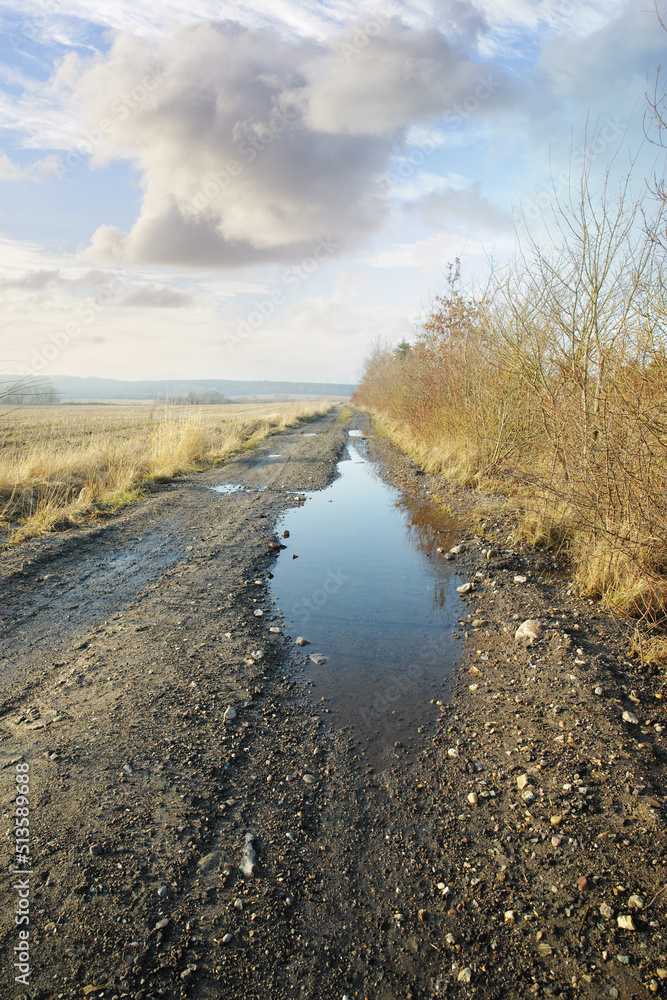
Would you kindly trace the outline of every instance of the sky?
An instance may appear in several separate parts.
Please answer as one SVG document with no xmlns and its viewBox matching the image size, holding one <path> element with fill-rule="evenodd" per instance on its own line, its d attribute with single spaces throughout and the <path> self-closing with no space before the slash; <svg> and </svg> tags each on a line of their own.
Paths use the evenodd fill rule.
<svg viewBox="0 0 667 1000">
<path fill-rule="evenodd" d="M 588 156 L 594 192 L 608 168 L 623 171 L 633 155 L 645 175 L 665 153 L 642 141 L 646 97 L 667 54 L 667 40 L 651 0 L 258 0 L 145 0 L 140 4 L 126 0 L 0 0 L 0 371 L 121 378 L 227 378 L 354 382 L 372 342 L 410 340 L 443 285 L 448 263 L 460 256 L 466 279 L 479 280 L 490 263 L 510 260 L 527 232 L 546 240 L 545 220 Z"/>
</svg>

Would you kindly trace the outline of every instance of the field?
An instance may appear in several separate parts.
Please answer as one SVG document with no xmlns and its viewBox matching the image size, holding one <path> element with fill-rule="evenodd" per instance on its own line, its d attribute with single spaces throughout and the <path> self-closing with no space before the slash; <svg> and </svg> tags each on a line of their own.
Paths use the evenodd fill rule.
<svg viewBox="0 0 667 1000">
<path fill-rule="evenodd" d="M 121 403 L 8 408 L 0 417 L 0 523 L 6 542 L 15 543 L 29 537 L 89 521 L 104 512 L 116 510 L 139 498 L 150 485 L 225 461 L 231 456 L 252 447 L 273 432 L 295 425 L 332 408 L 326 401 L 295 403 L 232 404 L 223 406 L 172 407 Z"/>
</svg>

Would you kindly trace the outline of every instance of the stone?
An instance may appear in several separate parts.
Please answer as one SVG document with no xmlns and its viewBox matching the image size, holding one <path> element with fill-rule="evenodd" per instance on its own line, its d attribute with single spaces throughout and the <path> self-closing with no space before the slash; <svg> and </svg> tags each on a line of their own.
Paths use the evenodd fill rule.
<svg viewBox="0 0 667 1000">
<path fill-rule="evenodd" d="M 162 885 L 157 891 L 157 893 L 160 898 L 164 898 L 167 896 L 168 892 L 168 888 L 166 885 Z"/>
<path fill-rule="evenodd" d="M 504 920 L 505 924 L 510 925 L 515 923 L 516 917 L 516 911 L 512 910 L 508 910 L 504 912 Z"/>
<path fill-rule="evenodd" d="M 622 721 L 632 725 L 639 725 L 639 719 L 632 713 L 628 711 L 624 711 L 622 715 Z"/>
<path fill-rule="evenodd" d="M 162 918 L 155 924 L 154 931 L 158 931 L 166 929 L 170 922 L 170 918 Z"/>
<path fill-rule="evenodd" d="M 259 617 L 263 616 L 264 612 L 260 609 L 255 609 L 254 612 L 254 616 Z"/>
<path fill-rule="evenodd" d="M 463 550 L 463 545 L 459 544 L 458 545 L 452 546 L 449 551 L 451 554 L 455 556 L 460 554 Z"/>
<path fill-rule="evenodd" d="M 237 712 L 232 706 L 228 706 L 225 711 L 223 716 L 224 720 L 229 721 L 235 719 L 237 716 Z"/>
<path fill-rule="evenodd" d="M 534 619 L 527 619 L 517 629 L 515 633 L 515 640 L 518 641 L 525 639 L 532 641 L 540 639 L 542 634 L 542 626 L 541 621 Z"/>
<path fill-rule="evenodd" d="M 481 676 L 481 671 L 476 666 L 472 666 L 469 670 L 468 673 L 473 676 L 477 676 L 477 677 Z"/>
<path fill-rule="evenodd" d="M 328 661 L 328 657 L 318 653 L 319 654 L 311 654 L 309 658 L 315 664 L 319 666 L 324 665 Z"/>
<path fill-rule="evenodd" d="M 232 940 L 232 936 L 233 937 L 231 933 L 226 933 L 222 938 L 222 942 L 226 944 L 227 943 L 228 943 Z"/>
<path fill-rule="evenodd" d="M 218 852 L 213 851 L 200 859 L 197 865 L 198 870 L 202 873 L 205 873 L 215 868 L 219 865 L 220 855 Z"/>
<path fill-rule="evenodd" d="M 254 849 L 254 836 L 248 832 L 245 836 L 240 866 L 241 871 L 248 877 L 252 877 L 256 866 L 256 853 Z"/>
<path fill-rule="evenodd" d="M 419 909 L 418 912 L 418 918 L 421 923 L 426 922 L 428 918 L 428 914 L 426 910 L 424 909 Z"/>
<path fill-rule="evenodd" d="M 280 628 L 276 626 L 270 626 L 269 628 L 269 632 L 276 634 L 282 634 Z"/>
<path fill-rule="evenodd" d="M 477 805 L 478 801 L 478 797 L 477 793 L 473 792 L 471 792 L 467 797 L 467 801 L 472 805 Z"/>
<path fill-rule="evenodd" d="M 524 802 L 528 805 L 532 804 L 535 800 L 535 795 L 530 789 L 526 789 L 522 794 L 522 798 Z"/>
<path fill-rule="evenodd" d="M 633 931 L 637 929 L 633 919 L 632 915 L 628 914 L 620 914 L 617 918 L 617 924 L 620 929 L 631 930 Z"/>
<path fill-rule="evenodd" d="M 553 826 L 557 827 L 561 825 L 562 821 L 562 815 L 552 815 L 550 818 L 550 822 Z"/>
<path fill-rule="evenodd" d="M 551 839 L 551 843 L 554 848 L 560 847 L 564 839 L 560 836 L 555 835 Z"/>
<path fill-rule="evenodd" d="M 466 967 L 460 971 L 457 978 L 459 982 L 466 984 L 470 984 L 472 977 L 472 970 L 468 967 Z"/>
<path fill-rule="evenodd" d="M 290 532 L 288 529 L 284 529 L 281 533 L 282 538 L 289 538 L 290 536 Z"/>
<path fill-rule="evenodd" d="M 638 909 L 642 909 L 644 905 L 643 897 L 637 894 L 632 894 L 628 900 L 628 906 L 632 908 Z"/>
<path fill-rule="evenodd" d="M 588 887 L 588 879 L 584 876 L 582 876 L 577 879 L 577 887 L 579 892 L 583 893 Z"/>
<path fill-rule="evenodd" d="M 527 582 L 527 577 L 524 575 L 515 575 L 513 579 L 513 583 L 524 584 Z"/>
<path fill-rule="evenodd" d="M 517 786 L 519 790 L 523 790 L 530 784 L 530 780 L 527 774 L 524 773 L 518 776 L 516 780 Z"/>
<path fill-rule="evenodd" d="M 307 784 L 315 784 L 317 780 L 315 776 L 309 773 L 305 773 L 303 776 L 303 781 Z"/>
<path fill-rule="evenodd" d="M 469 593 L 473 588 L 473 583 L 467 582 L 456 588 L 458 593 L 463 595 Z"/>
<path fill-rule="evenodd" d="M 458 749 L 456 748 L 449 748 L 447 752 L 449 757 L 458 757 Z"/>
<path fill-rule="evenodd" d="M 486 625 L 486 620 L 484 619 L 475 619 L 472 623 L 472 627 L 477 628 L 482 627 L 485 623 Z"/>
<path fill-rule="evenodd" d="M 601 686 L 597 686 L 594 690 L 595 695 L 598 696 L 603 696 L 604 692 L 604 690 Z"/>
<path fill-rule="evenodd" d="M 296 640 L 296 645 L 300 647 L 303 647 L 310 644 L 309 640 L 302 636 L 298 636 Z"/>
<path fill-rule="evenodd" d="M 603 902 L 600 906 L 599 909 L 600 914 L 603 918 L 608 920 L 612 918 L 614 914 L 614 910 L 608 904 Z"/>
</svg>

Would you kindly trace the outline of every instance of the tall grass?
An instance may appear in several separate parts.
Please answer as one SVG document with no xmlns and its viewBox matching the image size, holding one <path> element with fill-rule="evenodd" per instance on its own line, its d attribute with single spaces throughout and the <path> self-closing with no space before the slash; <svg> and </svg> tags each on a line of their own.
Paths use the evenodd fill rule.
<svg viewBox="0 0 667 1000">
<path fill-rule="evenodd" d="M 140 497 L 148 485 L 211 466 L 259 443 L 268 435 L 328 411 L 332 404 L 318 401 L 313 403 L 257 404 L 224 407 L 160 408 L 138 405 L 101 406 L 21 407 L 4 414 L 0 420 L 0 525 L 4 528 L 7 541 L 14 543 L 25 538 L 89 521 L 101 512 L 115 510 Z"/>
<path fill-rule="evenodd" d="M 416 343 L 392 350 L 379 344 L 365 362 L 358 402 L 371 410 L 392 438 L 427 467 L 469 485 L 499 486 L 514 494 L 519 518 L 517 529 L 524 538 L 543 544 L 567 544 L 582 593 L 600 598 L 612 611 L 637 613 L 657 622 L 667 615 L 667 311 L 664 232 L 666 198 L 633 197 L 628 179 L 613 196 L 608 186 L 594 199 L 586 172 L 579 193 L 560 206 L 548 246 L 529 240 L 518 259 L 503 271 L 492 273 L 487 287 L 477 296 L 463 294 L 458 261 L 449 268 L 447 287 L 418 332 Z"/>
</svg>

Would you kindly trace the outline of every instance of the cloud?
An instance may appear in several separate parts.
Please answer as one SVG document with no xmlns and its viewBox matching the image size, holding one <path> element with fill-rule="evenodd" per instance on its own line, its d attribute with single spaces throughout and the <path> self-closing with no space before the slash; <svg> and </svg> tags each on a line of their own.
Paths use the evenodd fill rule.
<svg viewBox="0 0 667 1000">
<path fill-rule="evenodd" d="M 230 22 L 201 23 L 179 29 L 171 38 L 149 39 L 120 35 L 107 55 L 89 61 L 70 55 L 62 63 L 54 85 L 70 95 L 85 123 L 94 165 L 119 157 L 132 158 L 142 175 L 143 199 L 140 213 L 128 234 L 109 222 L 94 233 L 85 256 L 93 261 L 226 268 L 273 262 L 291 263 L 312 253 L 317 240 L 334 237 L 343 253 L 359 245 L 380 227 L 387 215 L 386 190 L 375 182 L 412 125 L 431 122 L 474 87 L 485 68 L 503 76 L 496 67 L 473 62 L 456 51 L 437 30 L 415 30 L 387 18 L 352 58 L 347 48 L 357 37 L 354 27 L 323 44 L 311 40 L 285 41 L 274 29 L 248 29 Z M 495 100 L 512 102 L 511 87 Z"/>
<path fill-rule="evenodd" d="M 13 279 L 8 279 L 2 282 L 2 286 L 6 288 L 11 288 L 24 289 L 30 291 L 41 291 L 49 286 L 61 280 L 62 276 L 60 270 L 37 269 L 37 270 L 25 272 L 21 277 Z"/>
<path fill-rule="evenodd" d="M 57 156 L 51 155 L 27 165 L 23 166 L 11 160 L 5 152 L 0 152 L 0 181 L 12 181 L 26 180 L 34 182 L 44 181 L 48 176 L 56 173 L 60 162 Z"/>
<path fill-rule="evenodd" d="M 461 189 L 452 189 L 444 191 L 433 191 L 420 201 L 417 206 L 422 219 L 427 225 L 439 227 L 448 224 L 454 227 L 463 227 L 476 237 L 480 234 L 510 230 L 513 224 L 511 213 L 488 200 L 482 193 L 480 183 L 476 182 Z"/>
<path fill-rule="evenodd" d="M 126 295 L 119 303 L 123 306 L 134 306 L 154 308 L 182 308 L 192 304 L 192 295 L 170 288 L 153 284 L 145 284 L 139 286 Z"/>
</svg>

